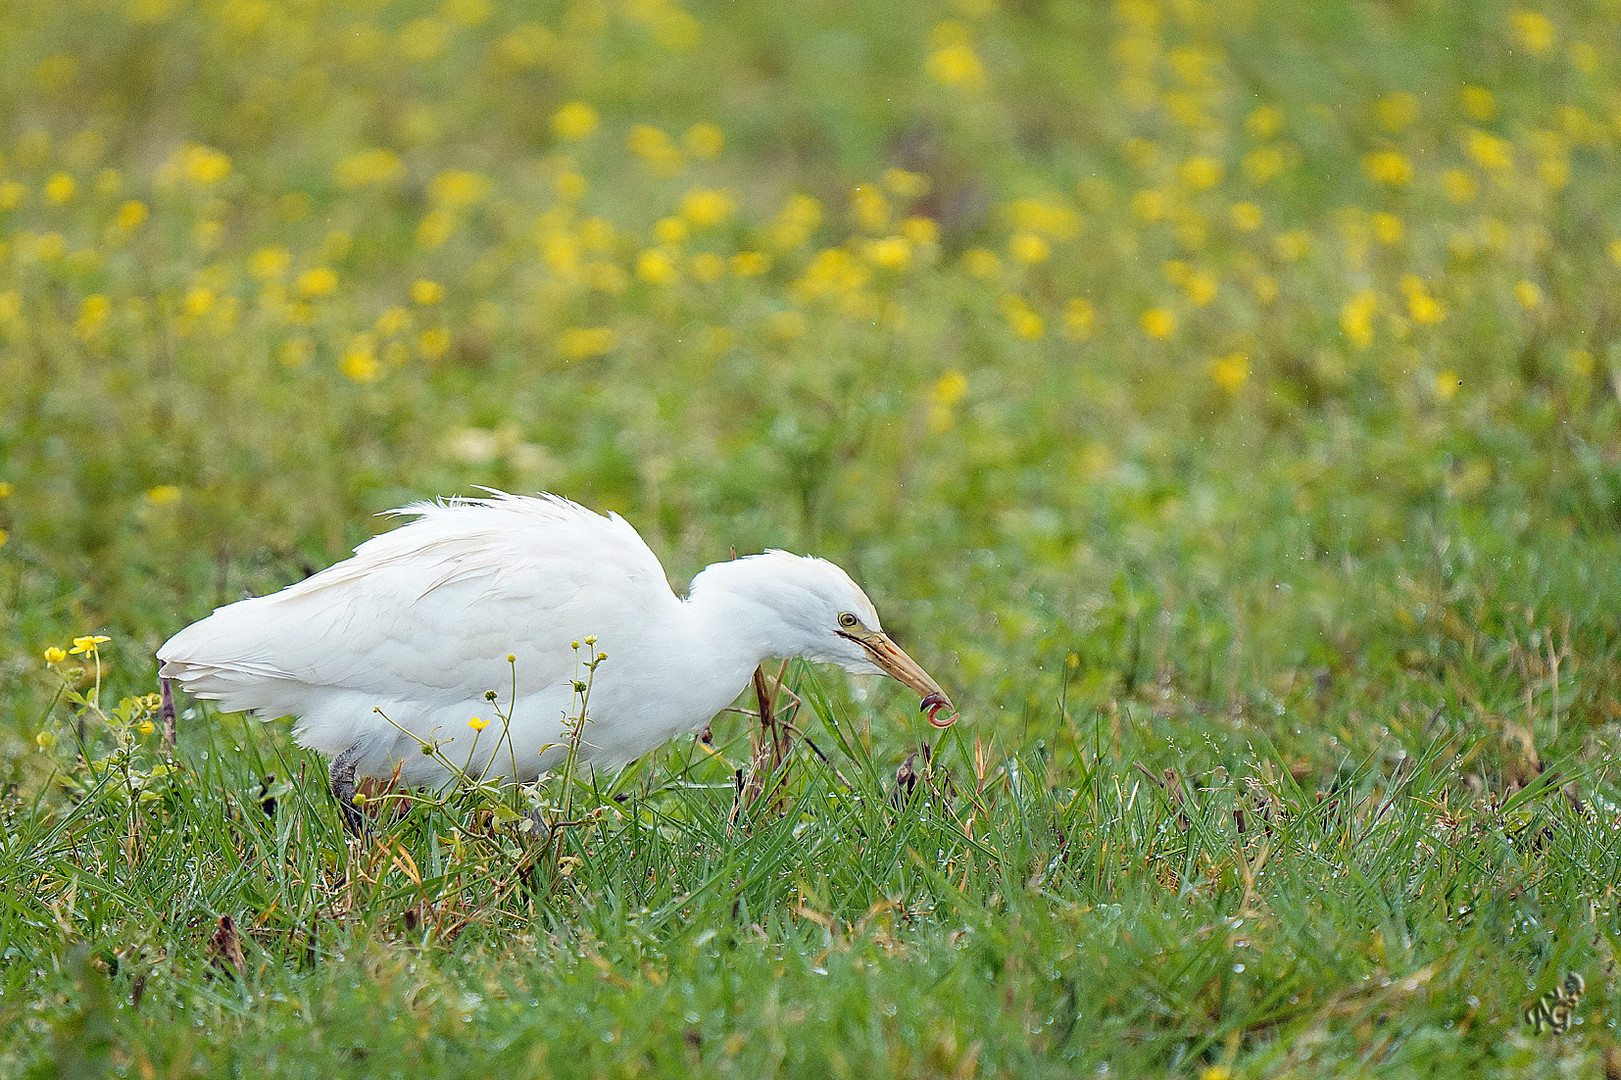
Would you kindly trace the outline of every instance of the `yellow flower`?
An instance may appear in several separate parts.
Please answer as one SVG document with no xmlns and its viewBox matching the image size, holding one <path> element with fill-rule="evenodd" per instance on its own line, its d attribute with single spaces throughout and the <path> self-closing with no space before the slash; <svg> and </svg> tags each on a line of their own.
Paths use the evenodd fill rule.
<svg viewBox="0 0 1621 1080">
<path fill-rule="evenodd" d="M 1309 253 L 1311 242 L 1310 234 L 1304 230 L 1292 230 L 1279 234 L 1274 241 L 1274 246 L 1280 258 L 1289 262 L 1299 261 Z"/>
<path fill-rule="evenodd" d="M 1264 222 L 1263 210 L 1256 204 L 1252 202 L 1240 202 L 1234 204 L 1230 209 L 1229 214 L 1234 227 L 1244 232 L 1251 232 L 1259 229 Z"/>
<path fill-rule="evenodd" d="M 1451 202 L 1461 205 L 1471 202 L 1476 197 L 1477 185 L 1473 176 L 1462 169 L 1447 169 L 1442 175 L 1441 184 L 1443 193 Z"/>
<path fill-rule="evenodd" d="M 680 210 L 681 216 L 695 228 L 702 229 L 722 223 L 731 217 L 735 211 L 735 203 L 728 191 L 696 188 L 689 191 L 683 196 Z"/>
<path fill-rule="evenodd" d="M 265 280 L 279 277 L 287 271 L 291 264 L 292 258 L 287 248 L 278 245 L 259 249 L 249 259 L 249 271 L 256 279 Z"/>
<path fill-rule="evenodd" d="M 1150 337 L 1156 340 L 1165 340 L 1173 334 L 1177 327 L 1177 319 L 1174 313 L 1165 308 L 1152 308 L 1143 312 L 1140 318 L 1140 324 L 1144 332 Z"/>
<path fill-rule="evenodd" d="M 77 184 L 72 176 L 64 172 L 57 172 L 52 175 L 44 185 L 43 192 L 47 200 L 56 204 L 63 204 L 72 199 L 77 189 Z"/>
<path fill-rule="evenodd" d="M 1267 183 L 1284 169 L 1286 161 L 1283 151 L 1275 146 L 1269 145 L 1256 148 L 1246 154 L 1242 162 L 1242 168 L 1247 179 L 1258 185 Z"/>
<path fill-rule="evenodd" d="M 57 646 L 49 646 L 44 651 L 44 659 L 49 664 L 55 664 L 64 661 L 68 655 L 66 651 Z"/>
<path fill-rule="evenodd" d="M 1371 216 L 1371 224 L 1375 235 L 1381 243 L 1392 245 L 1400 242 L 1404 234 L 1404 226 L 1400 217 L 1395 214 L 1387 212 L 1379 212 Z"/>
<path fill-rule="evenodd" d="M 109 641 L 109 637 L 101 635 L 78 636 L 73 639 L 73 646 L 68 652 L 73 655 L 85 654 L 97 651 L 99 644 Z"/>
<path fill-rule="evenodd" d="M 1017 262 L 1028 264 L 1036 264 L 1046 261 L 1050 255 L 1051 249 L 1048 241 L 1036 233 L 1027 231 L 1014 232 L 1008 243 L 1008 254 Z"/>
<path fill-rule="evenodd" d="M 566 361 L 582 360 L 604 355 L 611 351 L 617 343 L 617 333 L 610 327 L 576 327 L 565 330 L 559 338 L 557 346 L 559 355 Z"/>
<path fill-rule="evenodd" d="M 391 306 L 380 313 L 374 325 L 375 330 L 381 335 L 390 336 L 400 333 L 410 327 L 412 319 L 411 314 L 406 308 L 398 306 Z"/>
<path fill-rule="evenodd" d="M 1030 308 L 1024 298 L 1011 294 L 1002 298 L 1000 305 L 1002 311 L 1015 335 L 1023 339 L 1030 340 L 1038 339 L 1044 335 L 1044 320 Z"/>
<path fill-rule="evenodd" d="M 1621 238 L 1610 242 L 1607 249 L 1612 262 L 1621 265 Z"/>
<path fill-rule="evenodd" d="M 351 189 L 394 182 L 403 177 L 405 170 L 403 161 L 392 151 L 382 148 L 373 148 L 350 155 L 334 165 L 334 178 L 341 187 Z"/>
<path fill-rule="evenodd" d="M 196 286 L 187 291 L 183 304 L 185 314 L 194 318 L 203 316 L 212 309 L 216 301 L 217 297 L 213 290 L 202 286 Z"/>
<path fill-rule="evenodd" d="M 1538 285 L 1528 280 L 1521 280 L 1514 285 L 1514 297 L 1525 310 L 1533 310 L 1540 306 L 1543 300 L 1543 291 Z"/>
<path fill-rule="evenodd" d="M 1244 124 L 1246 131 L 1254 137 L 1263 139 L 1273 137 L 1281 128 L 1284 116 L 1276 107 L 1269 105 L 1262 105 L 1253 110 L 1246 118 Z"/>
<path fill-rule="evenodd" d="M 444 289 L 438 282 L 428 279 L 417 279 L 410 287 L 411 299 L 420 306 L 433 306 L 443 301 Z"/>
<path fill-rule="evenodd" d="M 1461 385 L 1461 380 L 1454 369 L 1446 369 L 1437 373 L 1434 378 L 1433 385 L 1434 394 L 1439 401 L 1448 402 L 1455 397 Z"/>
<path fill-rule="evenodd" d="M 476 716 L 469 719 L 468 726 L 475 732 L 480 732 L 486 728 L 490 721 Z"/>
<path fill-rule="evenodd" d="M 1069 340 L 1079 342 L 1089 339 L 1094 332 L 1095 312 L 1093 305 L 1087 300 L 1080 298 L 1073 298 L 1065 305 L 1063 320 L 1063 333 Z"/>
<path fill-rule="evenodd" d="M 1460 91 L 1460 102 L 1466 113 L 1480 123 L 1489 120 L 1496 114 L 1496 105 L 1494 96 L 1489 89 L 1478 86 L 1465 86 Z"/>
<path fill-rule="evenodd" d="M 895 167 L 884 170 L 882 178 L 883 185 L 890 191 L 901 198 L 917 198 L 928 193 L 932 185 L 930 178 L 924 174 Z"/>
<path fill-rule="evenodd" d="M 295 287 L 300 295 L 310 298 L 328 295 L 336 290 L 338 283 L 338 274 L 329 268 L 321 267 L 306 271 L 296 279 Z"/>
<path fill-rule="evenodd" d="M 962 266 L 971 276 L 983 280 L 993 278 L 999 275 L 1001 270 L 1001 260 L 995 253 L 979 246 L 964 251 L 961 257 Z"/>
<path fill-rule="evenodd" d="M 874 185 L 865 184 L 856 186 L 852 191 L 850 198 L 852 211 L 858 226 L 870 232 L 875 232 L 884 228 L 888 223 L 890 211 L 888 200 Z"/>
<path fill-rule="evenodd" d="M 424 358 L 432 360 L 442 357 L 448 352 L 451 339 L 448 330 L 442 327 L 432 327 L 423 330 L 418 336 L 417 343 L 418 350 Z"/>
<path fill-rule="evenodd" d="M 899 233 L 917 247 L 928 247 L 938 242 L 940 230 L 937 222 L 933 218 L 914 215 L 904 218 L 899 225 Z"/>
<path fill-rule="evenodd" d="M 866 246 L 865 253 L 869 261 L 876 266 L 887 269 L 905 269 L 912 257 L 912 246 L 905 236 L 895 235 L 873 240 Z"/>
<path fill-rule="evenodd" d="M 1363 173 L 1369 180 L 1395 186 L 1404 186 L 1411 182 L 1413 174 L 1413 166 L 1411 161 L 1406 155 L 1394 150 L 1388 150 L 1365 155 L 1362 160 Z"/>
<path fill-rule="evenodd" d="M 640 124 L 634 126 L 627 135 L 627 146 L 644 164 L 651 171 L 658 175 L 672 175 L 680 171 L 683 165 L 681 154 L 667 133 L 653 125 Z"/>
<path fill-rule="evenodd" d="M 933 403 L 949 408 L 954 406 L 967 395 L 969 384 L 966 376 L 960 371 L 953 370 L 947 372 L 938 379 L 932 388 L 931 395 Z"/>
<path fill-rule="evenodd" d="M 9 498 L 14 492 L 14 485 L 9 481 L 0 481 L 0 499 Z"/>
<path fill-rule="evenodd" d="M 1239 352 L 1234 352 L 1222 357 L 1211 361 L 1208 368 L 1211 378 L 1224 390 L 1229 393 L 1237 393 L 1248 380 L 1251 372 L 1248 357 Z"/>
<path fill-rule="evenodd" d="M 1469 129 L 1467 136 L 1467 152 L 1481 167 L 1489 171 L 1505 172 L 1511 169 L 1514 163 L 1512 146 L 1508 141 L 1479 129 Z"/>
<path fill-rule="evenodd" d="M 1518 43 L 1533 55 L 1538 57 L 1545 56 L 1553 50 L 1557 39 L 1557 31 L 1553 22 L 1546 15 L 1521 7 L 1510 14 L 1510 26 Z"/>
<path fill-rule="evenodd" d="M 682 217 L 668 216 L 656 221 L 653 231 L 654 236 L 660 243 L 669 245 L 678 244 L 687 237 L 689 230 L 687 222 Z"/>
<path fill-rule="evenodd" d="M 142 224 L 147 219 L 149 212 L 146 204 L 138 200 L 126 200 L 119 208 L 114 217 L 114 227 L 123 232 L 131 232 Z"/>
<path fill-rule="evenodd" d="M 925 62 L 925 70 L 933 78 L 944 85 L 973 89 L 982 87 L 986 80 L 986 71 L 982 61 L 971 45 L 964 41 L 944 46 L 931 53 Z"/>
<path fill-rule="evenodd" d="M 171 166 L 182 178 L 201 187 L 219 182 L 229 175 L 232 165 L 230 158 L 222 152 L 200 144 L 185 144 L 171 161 Z"/>
<path fill-rule="evenodd" d="M 596 109 L 587 103 L 574 100 L 561 106 L 552 114 L 551 123 L 553 132 L 560 138 L 570 140 L 579 140 L 590 136 L 599 125 L 599 115 Z"/>
<path fill-rule="evenodd" d="M 456 210 L 477 204 L 488 197 L 491 187 L 489 179 L 482 174 L 466 170 L 447 170 L 437 175 L 429 185 L 428 194 L 433 203 L 441 209 Z"/>
<path fill-rule="evenodd" d="M 1373 317 L 1377 309 L 1377 295 L 1370 289 L 1363 289 L 1351 297 L 1342 308 L 1340 319 L 1341 330 L 1354 346 L 1360 349 L 1368 347 L 1373 342 Z"/>
<path fill-rule="evenodd" d="M 1183 162 L 1179 169 L 1179 176 L 1183 184 L 1193 191 L 1207 190 L 1219 184 L 1225 174 L 1225 167 L 1218 159 L 1208 156 L 1195 156 Z"/>
<path fill-rule="evenodd" d="M 713 123 L 701 122 L 691 126 L 683 135 L 682 142 L 689 152 L 695 157 L 701 159 L 710 159 L 719 155 L 725 146 L 725 136 L 721 129 Z"/>
<path fill-rule="evenodd" d="M 1409 317 L 1417 324 L 1431 324 L 1441 322 L 1445 317 L 1445 309 L 1441 302 L 1428 292 L 1422 280 L 1417 275 L 1409 274 L 1402 277 L 1401 286 L 1408 299 Z"/>
<path fill-rule="evenodd" d="M 376 381 L 380 378 L 382 371 L 375 352 L 375 339 L 371 333 L 361 333 L 353 337 L 340 362 L 340 370 L 347 378 L 359 383 L 368 383 Z"/>
<path fill-rule="evenodd" d="M 35 740 L 37 746 L 42 750 L 48 750 L 54 747 L 57 742 L 57 738 L 54 733 L 47 731 L 41 731 L 36 735 Z"/>
<path fill-rule="evenodd" d="M 166 506 L 180 501 L 183 495 L 182 489 L 174 484 L 157 485 L 145 492 L 145 497 L 149 503 L 155 506 Z"/>
<path fill-rule="evenodd" d="M 636 276 L 642 280 L 655 285 L 668 285 L 678 280 L 679 274 L 674 260 L 668 252 L 657 248 L 650 248 L 641 252 L 637 259 Z"/>
<path fill-rule="evenodd" d="M 735 277 L 753 277 L 762 275 L 770 269 L 770 258 L 763 253 L 752 251 L 742 251 L 733 255 L 730 260 L 730 268 Z"/>
<path fill-rule="evenodd" d="M 75 333 L 80 337 L 87 340 L 95 337 L 104 329 L 111 312 L 111 302 L 104 294 L 92 294 L 85 297 L 81 303 L 80 314 L 75 326 Z"/>
</svg>

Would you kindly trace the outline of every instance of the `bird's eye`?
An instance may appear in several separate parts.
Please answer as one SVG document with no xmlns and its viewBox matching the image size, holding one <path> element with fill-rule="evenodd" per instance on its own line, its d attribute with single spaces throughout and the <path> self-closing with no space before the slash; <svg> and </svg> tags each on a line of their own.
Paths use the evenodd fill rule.
<svg viewBox="0 0 1621 1080">
<path fill-rule="evenodd" d="M 847 612 L 839 614 L 838 621 L 840 626 L 847 629 L 855 628 L 860 625 L 859 619 L 852 613 Z"/>
</svg>

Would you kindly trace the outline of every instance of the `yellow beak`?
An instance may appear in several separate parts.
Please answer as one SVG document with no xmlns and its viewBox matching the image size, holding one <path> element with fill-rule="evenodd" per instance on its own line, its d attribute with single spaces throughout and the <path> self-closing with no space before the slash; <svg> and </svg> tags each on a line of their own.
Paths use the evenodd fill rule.
<svg viewBox="0 0 1621 1080">
<path fill-rule="evenodd" d="M 929 721 L 934 726 L 943 728 L 951 725 L 956 719 L 956 713 L 944 692 L 931 676 L 915 661 L 883 633 L 869 631 L 858 634 L 845 634 L 866 649 L 875 664 L 887 674 L 922 695 L 921 710 L 927 712 Z M 949 714 L 941 720 L 936 716 L 942 710 Z"/>
</svg>

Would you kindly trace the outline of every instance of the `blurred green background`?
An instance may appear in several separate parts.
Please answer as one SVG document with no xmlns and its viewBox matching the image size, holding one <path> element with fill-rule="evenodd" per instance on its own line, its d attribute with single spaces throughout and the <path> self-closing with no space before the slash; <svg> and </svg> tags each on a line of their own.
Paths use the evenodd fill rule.
<svg viewBox="0 0 1621 1080">
<path fill-rule="evenodd" d="M 1444 743 L 1454 791 L 1493 807 L 1536 778 L 1589 777 L 1613 818 L 1621 635 L 1621 420 L 1616 283 L 1621 274 L 1621 8 L 1616 4 L 962 0 L 938 3 L 399 0 L 67 0 L 0 7 L 0 777 L 36 793 L 59 761 L 38 742 L 63 679 L 83 689 L 94 675 L 44 653 L 96 633 L 109 694 L 149 693 L 158 642 L 220 603 L 294 582 L 386 525 L 373 514 L 430 495 L 547 489 L 631 519 L 681 586 L 705 563 L 772 545 L 828 556 L 862 581 L 898 637 L 962 705 L 961 737 L 1007 753 L 1113 750 L 1221 788 L 1264 758 L 1319 793 Z M 925 731 L 901 692 L 854 701 L 839 678 L 828 692 L 871 727 L 877 767 L 892 770 Z M 1570 884 L 1582 902 L 1614 924 L 1613 895 Z M 236 738 L 288 746 L 285 730 L 232 728 Z M 1054 757 L 1052 783 L 1079 783 Z"/>
<path fill-rule="evenodd" d="M 10 4 L 0 16 L 0 660 L 14 773 L 53 681 L 41 668 L 41 649 L 91 631 L 110 633 L 114 683 L 149 686 L 152 648 L 176 627 L 246 593 L 280 586 L 341 556 L 381 524 L 369 515 L 420 497 L 470 492 L 475 484 L 555 492 L 627 514 L 682 582 L 708 561 L 772 545 L 815 551 L 850 567 L 983 729 L 1017 739 L 1029 709 L 1147 694 L 1156 710 L 1196 709 L 1206 732 L 1275 728 L 1310 757 L 1365 734 L 1342 705 L 1366 681 L 1424 687 L 1422 711 L 1443 700 L 1471 705 L 1473 722 L 1534 729 L 1550 708 L 1520 691 L 1474 687 L 1447 667 L 1451 654 L 1520 671 L 1570 725 L 1548 735 L 1595 737 L 1613 717 L 1618 598 L 1614 284 L 1621 259 L 1614 6 L 1324 5 L 1276 10 L 1251 3 L 674 5 L 270 1 Z"/>
</svg>

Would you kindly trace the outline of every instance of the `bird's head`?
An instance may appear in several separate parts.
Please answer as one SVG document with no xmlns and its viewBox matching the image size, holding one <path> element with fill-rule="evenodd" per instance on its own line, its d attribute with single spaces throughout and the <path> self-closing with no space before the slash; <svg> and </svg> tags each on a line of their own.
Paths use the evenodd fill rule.
<svg viewBox="0 0 1621 1080">
<path fill-rule="evenodd" d="M 837 663 L 853 674 L 884 674 L 896 679 L 922 696 L 921 708 L 935 727 L 947 727 L 957 718 L 948 698 L 930 675 L 883 632 L 875 606 L 843 569 L 826 560 L 770 550 L 763 554 L 709 567 L 693 584 L 696 594 L 710 575 L 722 576 L 733 591 L 769 609 L 780 623 L 780 635 L 773 647 L 774 655 L 797 655 L 816 662 Z"/>
</svg>

